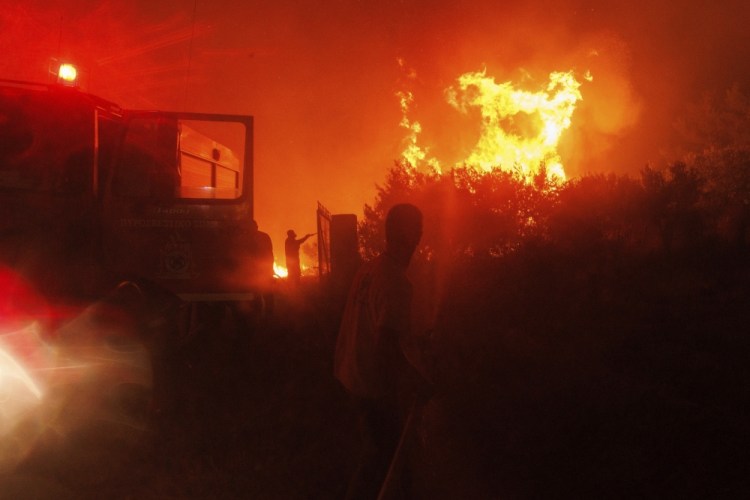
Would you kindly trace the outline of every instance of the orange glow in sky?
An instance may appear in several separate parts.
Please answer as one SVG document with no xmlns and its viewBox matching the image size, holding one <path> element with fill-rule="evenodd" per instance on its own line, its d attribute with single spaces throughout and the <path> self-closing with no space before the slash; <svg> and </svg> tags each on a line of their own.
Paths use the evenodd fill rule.
<svg viewBox="0 0 750 500">
<path fill-rule="evenodd" d="M 114 2 L 102 0 L 8 1 L 0 11 L 0 46 L 8 56 L 0 59 L 0 75 L 13 79 L 48 81 L 49 59 L 75 60 L 86 75 L 85 89 L 128 108 L 247 114 L 255 116 L 255 215 L 261 230 L 271 234 L 277 259 L 283 260 L 283 239 L 290 228 L 301 234 L 314 231 L 318 201 L 334 213 L 362 213 L 364 204 L 372 202 L 388 170 L 407 148 L 442 167 L 469 161 L 482 164 L 515 162 L 517 152 L 489 152 L 488 145 L 519 138 L 533 139 L 540 149 L 531 156 L 562 167 L 567 177 L 600 172 L 638 172 L 644 165 L 667 161 L 678 140 L 673 125 L 687 102 L 697 102 L 704 91 L 726 89 L 733 83 L 750 86 L 750 35 L 745 22 L 750 16 L 750 3 L 734 0 L 712 4 L 658 0 L 633 8 L 632 2 L 617 0 L 605 3 L 576 0 L 550 2 L 477 0 L 467 3 L 436 1 L 323 2 L 303 0 L 251 3 L 223 0 Z M 528 92 L 540 110 L 505 115 L 479 102 L 482 87 L 485 97 L 495 92 Z M 581 87 L 559 95 L 561 85 L 550 80 L 551 71 L 570 72 Z M 545 105 L 559 103 L 562 121 L 547 121 Z M 454 89 L 453 102 L 445 99 L 448 88 Z M 493 126 L 506 126 L 504 137 Z"/>
</svg>

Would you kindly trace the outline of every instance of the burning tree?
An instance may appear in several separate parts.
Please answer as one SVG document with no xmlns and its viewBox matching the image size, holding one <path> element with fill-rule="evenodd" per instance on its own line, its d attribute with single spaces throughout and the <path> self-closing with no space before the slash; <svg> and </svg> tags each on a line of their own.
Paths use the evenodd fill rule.
<svg viewBox="0 0 750 500">
<path fill-rule="evenodd" d="M 747 101 L 735 92 L 727 95 L 726 108 L 708 106 L 709 118 L 696 121 L 692 152 L 662 169 L 646 166 L 637 176 L 599 174 L 570 179 L 549 175 L 544 162 L 526 169 L 468 163 L 442 170 L 417 143 L 418 122 L 405 120 L 413 133 L 407 151 L 417 166 L 404 159 L 393 166 L 360 224 L 361 247 L 367 259 L 382 251 L 382 219 L 391 205 L 408 200 L 424 210 L 424 240 L 411 268 L 418 299 L 416 328 L 432 328 L 436 345 L 442 416 L 452 442 L 463 442 L 462 457 L 489 479 L 496 496 L 543 497 L 567 495 L 597 497 L 617 483 L 626 497 L 657 491 L 687 497 L 697 492 L 733 491 L 747 461 L 726 453 L 727 436 L 747 448 L 747 434 L 733 423 L 744 418 L 747 397 L 735 381 L 750 378 L 746 358 L 750 268 L 747 257 L 750 216 L 750 151 Z M 492 115 L 483 124 L 506 126 Z M 657 467 L 666 472 L 657 477 L 651 472 Z M 495 142 L 508 145 L 500 133 Z"/>
<path fill-rule="evenodd" d="M 485 172 L 467 166 L 454 168 L 443 174 L 436 171 L 422 172 L 403 162 L 397 162 L 389 172 L 384 185 L 379 187 L 375 204 L 364 206 L 364 219 L 360 225 L 361 248 L 367 260 L 382 251 L 382 221 L 389 208 L 395 204 L 407 200 L 418 205 L 424 211 L 425 223 L 424 236 L 419 255 L 429 261 L 441 255 L 453 259 L 471 257 L 500 256 L 513 251 L 526 239 L 540 237 L 544 234 L 550 212 L 555 205 L 562 182 L 553 177 L 548 177 L 543 165 L 531 183 L 516 172 L 495 169 Z"/>
</svg>

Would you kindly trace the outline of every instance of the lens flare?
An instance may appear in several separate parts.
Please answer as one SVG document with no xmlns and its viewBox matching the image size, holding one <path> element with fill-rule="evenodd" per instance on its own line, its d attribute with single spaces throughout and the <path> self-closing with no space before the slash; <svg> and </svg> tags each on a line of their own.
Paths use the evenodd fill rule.
<svg viewBox="0 0 750 500">
<path fill-rule="evenodd" d="M 12 428 L 16 417 L 43 397 L 42 389 L 29 373 L 30 369 L 19 357 L 18 351 L 25 352 L 26 357 L 34 356 L 42 344 L 37 331 L 37 325 L 34 323 L 18 331 L 0 335 L 0 401 L 2 407 L 0 411 L 0 438 L 6 429 Z"/>
<path fill-rule="evenodd" d="M 54 435 L 55 446 L 77 448 L 80 440 L 96 435 L 96 446 L 107 453 L 124 453 L 139 442 L 147 427 L 147 410 L 150 404 L 153 382 L 151 357 L 127 313 L 99 303 L 88 307 L 50 334 L 45 332 L 39 321 L 31 321 L 26 327 L 16 330 L 0 330 L 0 472 L 11 470 L 29 455 L 40 456 L 55 450 L 46 450 L 50 436 Z"/>
<path fill-rule="evenodd" d="M 9 394 L 9 387 L 13 387 L 14 382 L 17 382 L 19 386 L 27 391 L 38 399 L 42 398 L 42 391 L 38 386 L 31 378 L 26 371 L 11 354 L 0 348 L 0 400 L 5 401 L 19 399 Z"/>
</svg>

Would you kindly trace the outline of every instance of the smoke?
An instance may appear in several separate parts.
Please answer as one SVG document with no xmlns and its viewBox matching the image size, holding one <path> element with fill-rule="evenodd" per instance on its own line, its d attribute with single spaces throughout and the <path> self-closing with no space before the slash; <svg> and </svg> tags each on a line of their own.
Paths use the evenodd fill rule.
<svg viewBox="0 0 750 500">
<path fill-rule="evenodd" d="M 50 55 L 74 58 L 84 66 L 83 75 L 91 91 L 129 107 L 249 114 L 256 116 L 255 159 L 255 219 L 272 236 L 278 259 L 286 230 L 313 231 L 318 200 L 336 213 L 358 213 L 375 197 L 375 187 L 401 153 L 407 132 L 403 127 L 398 92 L 411 92 L 414 99 L 409 111 L 422 127 L 421 137 L 436 156 L 450 156 L 476 139 L 478 127 L 473 116 L 460 117 L 445 101 L 444 92 L 462 73 L 484 70 L 497 81 L 541 81 L 553 71 L 590 72 L 594 79 L 581 85 L 582 98 L 558 147 L 567 172 L 573 176 L 591 172 L 636 172 L 646 164 L 670 160 L 664 154 L 677 139 L 672 127 L 687 103 L 697 101 L 702 91 L 749 84 L 750 39 L 745 25 L 750 7 L 738 0 L 713 4 L 659 1 L 637 6 L 624 1 L 602 3 L 583 0 L 527 2 L 476 1 L 464 4 L 437 1 L 321 2 L 302 0 L 258 4 L 223 1 L 128 2 L 85 0 L 34 1 L 21 4 L 4 0 L 0 14 L 0 47 L 7 56 L 0 63 L 4 77 L 39 80 L 47 78 Z M 399 58 L 413 71 L 406 77 Z"/>
</svg>

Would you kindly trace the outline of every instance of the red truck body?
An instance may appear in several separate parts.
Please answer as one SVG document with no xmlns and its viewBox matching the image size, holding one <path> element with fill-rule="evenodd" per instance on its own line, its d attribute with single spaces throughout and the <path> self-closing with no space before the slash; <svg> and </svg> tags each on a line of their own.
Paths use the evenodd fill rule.
<svg viewBox="0 0 750 500">
<path fill-rule="evenodd" d="M 249 226 L 253 217 L 253 120 L 251 116 L 128 110 L 74 88 L 0 80 L 0 264 L 14 270 L 46 296 L 58 299 L 95 299 L 123 280 L 149 281 L 188 301 L 249 300 L 255 295 Z"/>
</svg>

